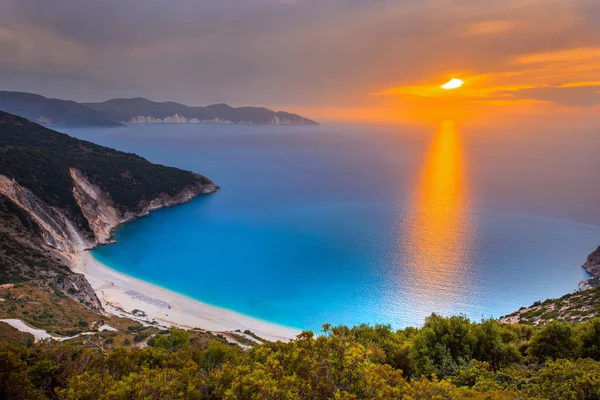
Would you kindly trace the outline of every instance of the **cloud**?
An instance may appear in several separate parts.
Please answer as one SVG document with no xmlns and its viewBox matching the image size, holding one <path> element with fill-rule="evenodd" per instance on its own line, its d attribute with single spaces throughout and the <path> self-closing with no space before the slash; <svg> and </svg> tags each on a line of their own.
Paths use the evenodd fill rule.
<svg viewBox="0 0 600 400">
<path fill-rule="evenodd" d="M 112 0 L 92 1 L 70 0 L 3 0 L 0 4 L 0 83 L 7 89 L 32 91 L 58 97 L 86 100 L 98 100 L 119 96 L 145 96 L 160 100 L 175 100 L 195 104 L 218 102 L 343 109 L 402 109 L 417 98 L 435 98 L 437 87 L 456 74 L 467 83 L 460 91 L 468 101 L 522 101 L 526 98 L 575 106 L 583 106 L 595 101 L 592 89 L 545 88 L 594 82 L 599 75 L 600 14 L 597 0 L 425 0 L 170 0 Z M 445 93 L 447 101 L 456 100 L 458 93 Z"/>
<path fill-rule="evenodd" d="M 584 62 L 598 62 L 600 59 L 600 47 L 584 47 L 582 48 L 571 48 L 556 50 L 556 51 L 527 54 L 518 57 L 514 62 L 518 64 L 546 64 L 551 63 L 555 65 L 558 64 L 567 65 Z"/>
<path fill-rule="evenodd" d="M 542 87 L 518 90 L 511 94 L 518 99 L 528 99 L 544 101 L 570 106 L 581 107 L 591 107 L 600 104 L 600 95 L 598 92 L 600 89 L 600 85 L 594 86 L 555 87 Z"/>
<path fill-rule="evenodd" d="M 477 36 L 482 35 L 493 35 L 502 33 L 510 30 L 514 28 L 516 24 L 514 21 L 506 20 L 494 20 L 490 21 L 486 21 L 476 22 L 467 27 L 466 34 L 471 35 Z"/>
</svg>

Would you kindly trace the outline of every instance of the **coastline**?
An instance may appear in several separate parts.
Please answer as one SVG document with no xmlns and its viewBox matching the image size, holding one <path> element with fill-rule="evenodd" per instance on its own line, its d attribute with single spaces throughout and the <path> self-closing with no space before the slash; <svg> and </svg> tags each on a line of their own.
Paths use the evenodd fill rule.
<svg viewBox="0 0 600 400">
<path fill-rule="evenodd" d="M 126 275 L 114 270 L 94 259 L 89 250 L 79 250 L 71 268 L 74 272 L 83 274 L 88 281 L 107 312 L 119 316 L 137 320 L 146 324 L 151 324 L 154 320 L 156 325 L 167 327 L 174 326 L 185 329 L 199 328 L 211 332 L 226 332 L 238 330 L 242 331 L 249 330 L 259 336 L 272 341 L 288 341 L 300 333 L 299 331 L 250 317 L 225 309 L 209 305 L 136 278 Z M 142 294 L 153 300 L 156 300 L 156 304 L 126 294 L 127 291 Z M 142 310 L 145 315 L 133 315 L 133 310 Z M 170 308 L 164 307 L 167 303 Z"/>
</svg>

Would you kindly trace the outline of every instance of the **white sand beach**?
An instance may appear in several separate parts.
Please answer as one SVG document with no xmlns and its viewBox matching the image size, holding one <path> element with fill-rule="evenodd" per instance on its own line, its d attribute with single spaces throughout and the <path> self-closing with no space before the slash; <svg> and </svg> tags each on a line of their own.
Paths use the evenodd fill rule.
<svg viewBox="0 0 600 400">
<path fill-rule="evenodd" d="M 89 251 L 81 251 L 72 267 L 75 272 L 84 274 L 107 311 L 120 316 L 126 316 L 142 322 L 150 323 L 154 321 L 162 326 L 175 326 L 187 329 L 198 328 L 214 332 L 222 332 L 240 330 L 248 330 L 265 339 L 286 341 L 295 337 L 299 331 L 242 315 L 231 311 L 206 304 L 157 286 L 126 275 L 107 267 L 93 258 Z M 132 315 L 133 310 L 142 310 L 143 314 Z"/>
</svg>

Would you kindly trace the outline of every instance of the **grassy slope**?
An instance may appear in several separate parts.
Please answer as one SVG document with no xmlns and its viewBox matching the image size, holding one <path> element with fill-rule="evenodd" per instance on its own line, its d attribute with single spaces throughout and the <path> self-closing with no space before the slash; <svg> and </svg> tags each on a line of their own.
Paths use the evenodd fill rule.
<svg viewBox="0 0 600 400">
<path fill-rule="evenodd" d="M 91 311 L 63 293 L 50 287 L 42 281 L 30 281 L 17 284 L 11 288 L 0 288 L 0 314 L 0 319 L 7 318 L 19 319 L 33 327 L 45 330 L 53 336 L 72 336 L 85 332 L 96 332 L 92 335 L 86 335 L 69 340 L 69 342 L 87 347 L 95 347 L 100 346 L 106 350 L 119 346 L 144 346 L 148 340 L 168 332 L 152 326 L 145 326 L 136 321 L 111 315 L 101 315 Z M 20 332 L 4 323 L 0 323 L 0 343 L 4 342 L 27 345 L 31 343 L 31 335 Z M 194 330 L 189 332 L 191 338 L 196 341 L 207 343 L 213 340 L 218 340 L 226 343 L 224 339 L 203 330 Z M 104 324 L 108 325 L 118 330 L 98 332 L 98 328 Z"/>
<path fill-rule="evenodd" d="M 35 280 L 17 284 L 11 288 L 0 288 L 0 298 L 4 299 L 0 304 L 0 318 L 12 318 L 19 319 L 31 326 L 45 330 L 54 336 L 71 336 L 83 332 L 91 331 L 103 324 L 107 324 L 117 329 L 127 338 L 132 339 L 136 333 L 156 333 L 158 329 L 151 327 L 145 327 L 133 320 L 111 316 L 103 316 L 88 309 L 63 293 L 49 286 L 44 282 Z"/>
</svg>

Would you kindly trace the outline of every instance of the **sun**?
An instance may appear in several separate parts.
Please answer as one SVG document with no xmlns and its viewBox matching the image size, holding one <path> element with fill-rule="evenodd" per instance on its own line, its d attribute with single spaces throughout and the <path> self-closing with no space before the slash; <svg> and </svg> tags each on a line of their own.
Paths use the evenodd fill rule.
<svg viewBox="0 0 600 400">
<path fill-rule="evenodd" d="M 440 87 L 443 89 L 448 90 L 455 89 L 461 87 L 464 83 L 461 79 L 453 78 L 452 79 Z"/>
</svg>

